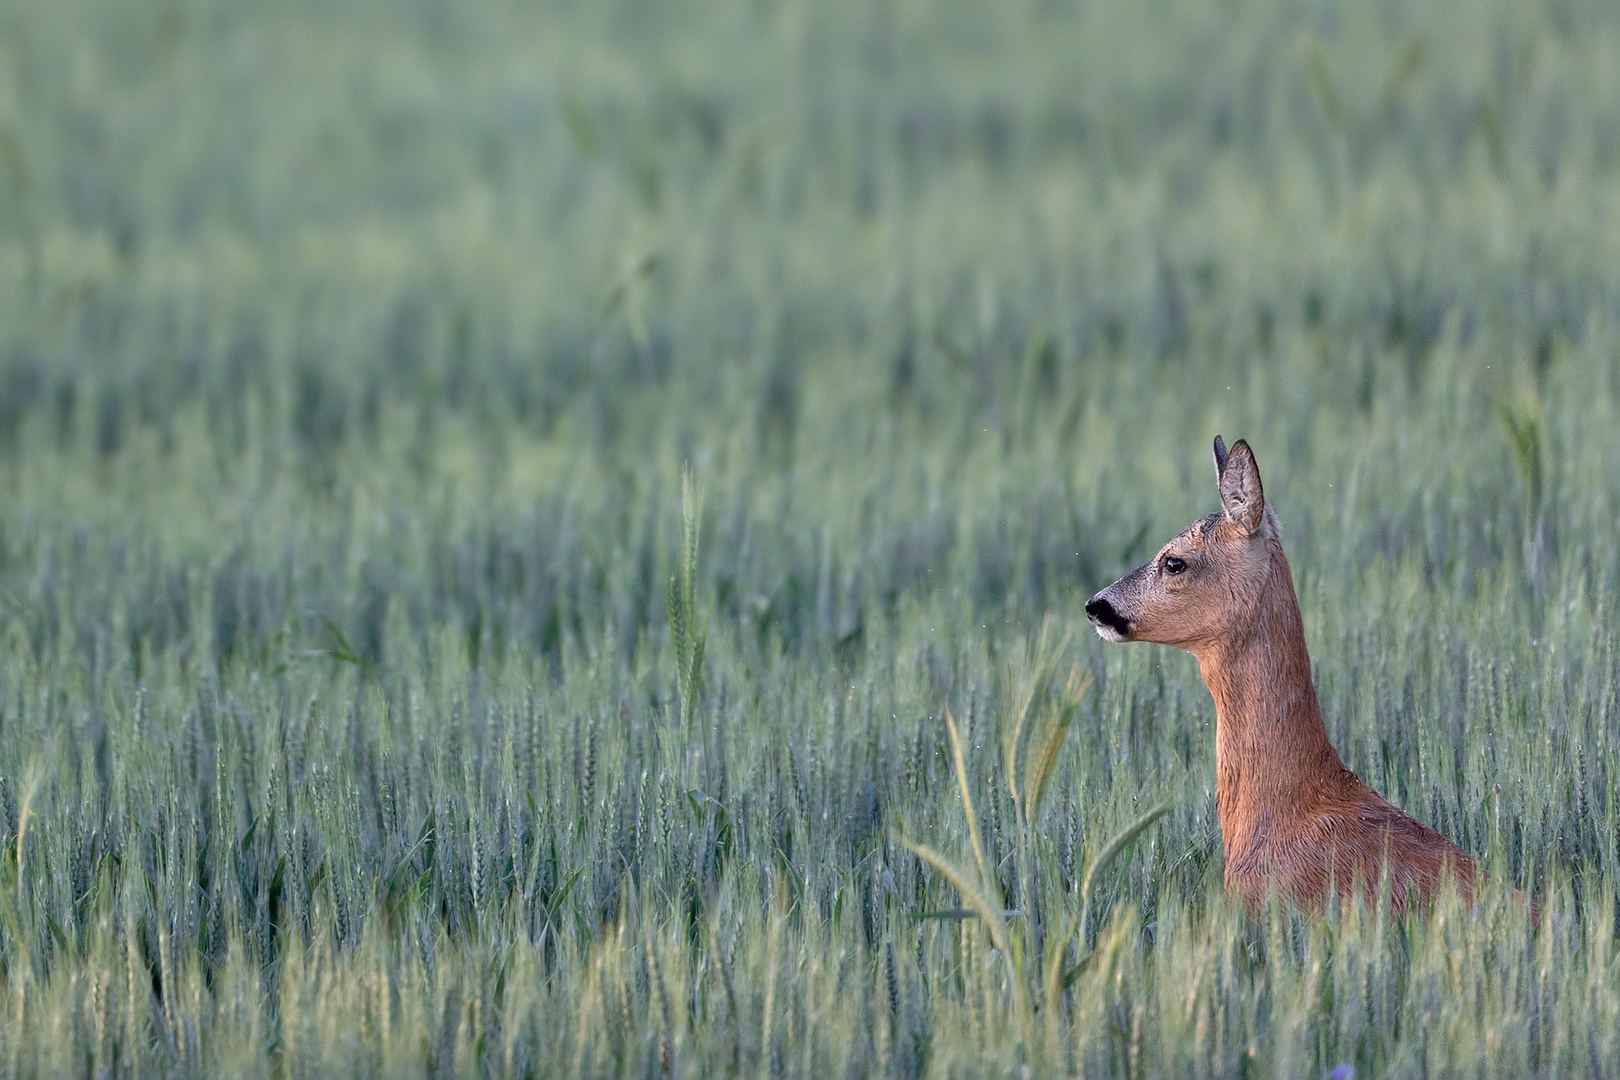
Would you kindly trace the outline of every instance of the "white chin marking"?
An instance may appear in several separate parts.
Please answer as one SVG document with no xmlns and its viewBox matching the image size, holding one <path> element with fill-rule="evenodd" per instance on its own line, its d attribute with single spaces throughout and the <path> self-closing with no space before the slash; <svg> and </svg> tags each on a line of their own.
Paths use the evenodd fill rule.
<svg viewBox="0 0 1620 1080">
<path fill-rule="evenodd" d="M 1107 641 L 1118 643 L 1124 642 L 1128 640 L 1113 627 L 1101 624 L 1094 624 L 1098 636 Z"/>
</svg>

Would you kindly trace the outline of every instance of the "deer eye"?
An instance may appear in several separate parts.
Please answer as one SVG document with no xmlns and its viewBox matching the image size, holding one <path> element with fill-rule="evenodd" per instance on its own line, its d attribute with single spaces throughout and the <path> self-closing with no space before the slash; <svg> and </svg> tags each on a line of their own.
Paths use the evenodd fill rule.
<svg viewBox="0 0 1620 1080">
<path fill-rule="evenodd" d="M 1166 573 L 1173 575 L 1177 575 L 1182 573 L 1186 570 L 1187 566 L 1186 562 L 1181 558 L 1173 556 L 1166 556 L 1162 564 Z"/>
</svg>

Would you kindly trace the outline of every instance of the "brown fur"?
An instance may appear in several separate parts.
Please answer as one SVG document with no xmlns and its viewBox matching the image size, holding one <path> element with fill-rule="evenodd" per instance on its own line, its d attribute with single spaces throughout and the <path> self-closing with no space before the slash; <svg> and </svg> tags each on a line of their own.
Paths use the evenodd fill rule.
<svg viewBox="0 0 1620 1080">
<path fill-rule="evenodd" d="M 1216 459 L 1224 512 L 1202 519 L 1165 545 L 1156 558 L 1095 595 L 1085 608 L 1104 638 L 1172 644 L 1194 653 L 1216 706 L 1217 807 L 1223 836 L 1225 886 L 1256 912 L 1272 890 L 1307 909 L 1321 911 L 1335 882 L 1341 897 L 1374 898 L 1385 873 L 1396 905 L 1428 897 L 1442 882 L 1453 878 L 1466 900 L 1472 897 L 1476 875 L 1475 861 L 1453 843 L 1388 803 L 1345 766 L 1327 736 L 1314 687 L 1299 608 L 1275 515 L 1264 499 L 1257 467 L 1247 442 L 1238 441 L 1229 453 L 1217 438 Z M 1176 559 L 1186 568 L 1172 574 Z"/>
</svg>

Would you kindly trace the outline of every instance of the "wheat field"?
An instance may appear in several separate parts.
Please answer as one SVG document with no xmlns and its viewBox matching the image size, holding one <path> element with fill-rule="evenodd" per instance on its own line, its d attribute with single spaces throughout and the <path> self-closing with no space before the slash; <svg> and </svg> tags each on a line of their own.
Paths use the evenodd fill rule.
<svg viewBox="0 0 1620 1080">
<path fill-rule="evenodd" d="M 0 1060 L 4 1075 L 98 1077 L 1588 1076 L 1620 1070 L 1620 642 L 1620 8 L 1593 0 L 816 1 L 312 0 L 0 0 Z M 1221 891 L 1212 705 L 1190 656 L 1151 646 L 1104 646 L 1084 623 L 1084 599 L 1215 505 L 1213 435 L 1249 439 L 1284 527 L 1330 735 L 1353 770 L 1482 860 L 1481 907 L 1247 918 Z M 1510 888 L 1538 898 L 1540 926 L 1515 916 Z"/>
</svg>

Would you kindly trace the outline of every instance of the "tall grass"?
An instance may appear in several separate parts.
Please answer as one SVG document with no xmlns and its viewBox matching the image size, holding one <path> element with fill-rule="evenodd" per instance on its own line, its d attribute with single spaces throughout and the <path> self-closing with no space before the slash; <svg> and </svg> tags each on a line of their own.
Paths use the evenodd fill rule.
<svg viewBox="0 0 1620 1080">
<path fill-rule="evenodd" d="M 1604 1073 L 1619 1056 L 1616 739 L 1620 560 L 1620 20 L 1605 4 L 1079 3 L 438 4 L 0 2 L 0 1069 L 15 1075 L 975 1076 L 1004 1074 L 1506 1076 Z M 1209 442 L 1248 437 L 1284 525 L 1330 734 L 1352 768 L 1489 868 L 1480 911 L 1247 917 L 1221 892 L 1211 705 L 1190 658 L 1162 649 L 1102 646 L 1079 618 L 1083 599 L 1215 503 Z M 1539 898 L 1539 929 L 1515 916 L 1510 887 Z"/>
</svg>

